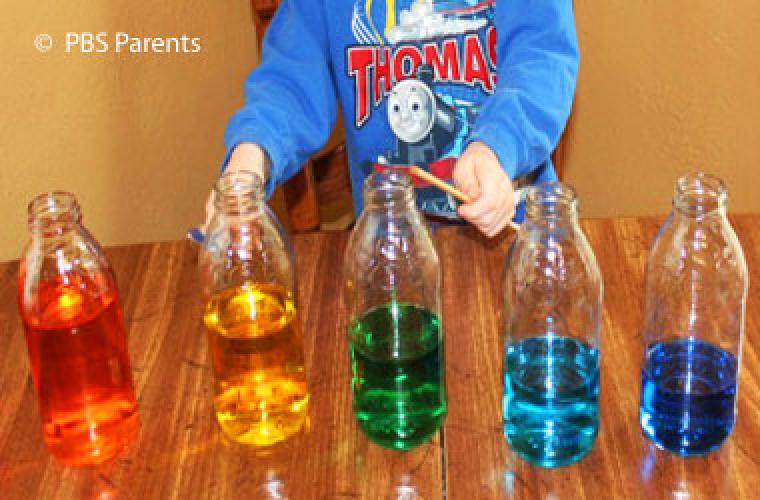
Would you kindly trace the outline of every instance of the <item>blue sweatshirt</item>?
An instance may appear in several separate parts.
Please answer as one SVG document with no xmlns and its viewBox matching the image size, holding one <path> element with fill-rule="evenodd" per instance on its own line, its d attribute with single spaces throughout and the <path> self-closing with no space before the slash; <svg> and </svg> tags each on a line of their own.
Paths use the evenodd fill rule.
<svg viewBox="0 0 760 500">
<path fill-rule="evenodd" d="M 231 119 L 225 135 L 227 158 L 240 142 L 255 142 L 267 152 L 272 164 L 267 193 L 296 173 L 304 162 L 327 141 L 336 116 L 338 101 L 343 114 L 356 213 L 362 206 L 362 182 L 366 175 L 385 166 L 417 165 L 450 182 L 454 162 L 469 142 L 482 141 L 495 152 L 510 179 L 526 177 L 534 182 L 556 178 L 549 156 L 560 137 L 571 108 L 578 65 L 578 51 L 571 0 L 328 0 L 282 0 L 263 40 L 262 62 L 250 75 L 245 84 L 246 103 Z M 418 205 L 428 214 L 456 219 L 456 204 L 447 194 L 416 180 Z"/>
</svg>

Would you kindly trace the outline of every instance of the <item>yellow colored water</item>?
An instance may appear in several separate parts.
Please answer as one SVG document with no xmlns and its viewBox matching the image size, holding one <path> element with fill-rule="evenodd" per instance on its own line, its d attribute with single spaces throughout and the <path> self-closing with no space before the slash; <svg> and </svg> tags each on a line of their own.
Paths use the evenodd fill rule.
<svg viewBox="0 0 760 500">
<path fill-rule="evenodd" d="M 254 283 L 221 291 L 208 302 L 204 316 L 215 379 L 215 409 L 218 422 L 227 436 L 237 442 L 262 447 L 271 445 L 286 439 L 299 431 L 307 420 L 309 395 L 305 374 L 301 327 L 291 292 L 278 285 Z"/>
</svg>

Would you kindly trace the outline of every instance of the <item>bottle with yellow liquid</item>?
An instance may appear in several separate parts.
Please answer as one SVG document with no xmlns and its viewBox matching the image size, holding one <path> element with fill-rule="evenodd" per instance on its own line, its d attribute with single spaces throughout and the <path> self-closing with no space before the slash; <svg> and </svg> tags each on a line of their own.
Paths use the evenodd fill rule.
<svg viewBox="0 0 760 500">
<path fill-rule="evenodd" d="M 214 405 L 217 419 L 224 433 L 234 441 L 259 447 L 269 446 L 282 441 L 297 433 L 307 420 L 309 395 L 304 364 L 302 332 L 295 295 L 296 281 L 293 250 L 285 232 L 264 202 L 263 182 L 256 174 L 249 172 L 234 172 L 221 178 L 215 188 L 215 217 L 210 223 L 200 261 L 200 265 L 206 304 L 203 321 L 207 331 L 209 351 L 215 379 L 215 394 Z"/>
</svg>

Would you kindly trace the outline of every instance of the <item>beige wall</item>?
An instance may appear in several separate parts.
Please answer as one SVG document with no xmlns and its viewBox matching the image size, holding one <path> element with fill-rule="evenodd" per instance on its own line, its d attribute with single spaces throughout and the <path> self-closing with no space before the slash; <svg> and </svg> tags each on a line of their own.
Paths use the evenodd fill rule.
<svg viewBox="0 0 760 500">
<path fill-rule="evenodd" d="M 178 0 L 154 2 L 71 0 L 66 2 L 5 0 L 0 18 L 0 92 L 3 107 L 0 120 L 0 208 L 3 222 L 0 234 L 0 260 L 17 258 L 27 237 L 26 204 L 35 194 L 57 188 L 76 192 L 83 209 L 86 224 L 103 244 L 182 238 L 186 228 L 202 219 L 204 200 L 223 154 L 222 135 L 227 118 L 242 101 L 242 81 L 258 57 L 248 0 Z M 202 38 L 201 54 L 66 54 L 63 44 L 66 31 L 123 31 L 137 35 L 170 36 L 192 35 Z M 45 55 L 34 49 L 33 40 L 38 33 L 50 33 L 57 44 Z"/>
<path fill-rule="evenodd" d="M 0 18 L 0 91 L 3 107 L 0 123 L 0 207 L 4 222 L 0 237 L 0 260 L 16 258 L 27 236 L 25 206 L 33 195 L 52 188 L 77 192 L 84 210 L 86 223 L 104 244 L 181 238 L 186 228 L 202 218 L 202 204 L 222 154 L 221 137 L 227 117 L 242 101 L 241 83 L 257 57 L 247 0 L 132 2 L 126 0 L 50 2 L 7 0 Z M 760 211 L 760 28 L 760 13 L 755 0 L 716 1 L 712 0 L 675 1 L 577 0 L 577 21 L 583 55 L 574 129 L 569 143 L 567 177 L 580 191 L 584 216 L 660 213 L 667 210 L 675 177 L 681 172 L 702 167 L 726 178 L 731 192 L 732 211 Z M 203 52 L 191 55 L 65 54 L 60 44 L 65 31 L 104 31 L 112 33 L 121 30 L 139 35 L 174 36 L 185 34 L 202 37 Z M 36 34 L 47 31 L 60 42 L 49 54 L 38 53 L 31 44 Z"/>
<path fill-rule="evenodd" d="M 608 0 L 576 0 L 577 23 L 582 53 L 581 71 L 576 101 L 576 116 L 571 140 L 566 177 L 580 192 L 583 215 L 598 216 L 662 213 L 668 210 L 675 179 L 680 173 L 701 169 L 720 175 L 726 180 L 730 192 L 729 209 L 736 212 L 760 211 L 760 11 L 757 0 L 735 0 L 728 2 L 709 0 L 673 1 Z"/>
</svg>

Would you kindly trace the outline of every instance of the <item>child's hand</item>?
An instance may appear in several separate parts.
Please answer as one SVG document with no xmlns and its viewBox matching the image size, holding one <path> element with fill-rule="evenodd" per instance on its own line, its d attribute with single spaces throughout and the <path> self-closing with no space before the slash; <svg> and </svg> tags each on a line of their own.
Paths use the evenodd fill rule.
<svg viewBox="0 0 760 500">
<path fill-rule="evenodd" d="M 251 143 L 241 143 L 236 147 L 231 155 L 224 174 L 244 170 L 251 171 L 259 175 L 263 182 L 266 183 L 269 176 L 269 160 L 262 148 L 255 144 Z M 215 213 L 214 202 L 214 191 L 212 190 L 207 200 L 206 207 L 206 219 L 200 230 L 205 233 Z"/>
<path fill-rule="evenodd" d="M 471 202 L 460 206 L 458 212 L 461 217 L 474 225 L 486 236 L 492 237 L 499 233 L 514 216 L 516 203 L 515 193 L 510 179 L 503 169 L 494 152 L 486 144 L 479 142 L 473 142 L 466 149 L 457 161 L 453 174 L 453 178 L 457 187 L 471 198 Z"/>
</svg>

